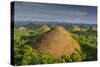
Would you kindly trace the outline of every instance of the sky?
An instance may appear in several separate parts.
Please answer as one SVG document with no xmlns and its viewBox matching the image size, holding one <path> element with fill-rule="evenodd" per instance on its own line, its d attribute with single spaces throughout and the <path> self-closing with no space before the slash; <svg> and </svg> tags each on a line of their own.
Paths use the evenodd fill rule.
<svg viewBox="0 0 100 67">
<path fill-rule="evenodd" d="M 97 22 L 97 7 L 95 6 L 84 6 L 76 5 L 60 4 L 55 4 L 41 3 L 25 2 L 15 2 L 14 10 L 15 8 L 14 16 L 14 20 L 17 21 L 31 21 L 46 22 L 58 22 L 63 23 L 61 22 L 70 23 L 83 23 L 92 24 L 96 24 Z"/>
</svg>

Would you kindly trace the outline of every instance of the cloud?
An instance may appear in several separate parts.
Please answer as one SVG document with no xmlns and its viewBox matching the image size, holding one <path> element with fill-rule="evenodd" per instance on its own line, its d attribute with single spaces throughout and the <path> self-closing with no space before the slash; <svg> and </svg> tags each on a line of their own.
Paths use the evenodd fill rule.
<svg viewBox="0 0 100 67">
<path fill-rule="evenodd" d="M 87 22 L 86 20 L 89 19 L 89 20 L 87 21 L 92 21 L 90 20 L 95 21 L 97 20 L 94 19 L 90 19 L 91 18 L 96 18 L 96 15 L 92 15 L 97 13 L 94 11 L 93 13 L 92 9 L 96 10 L 96 7 L 95 9 L 93 8 L 89 9 L 86 7 L 75 6 L 61 5 L 56 5 L 52 4 L 54 5 L 49 4 L 45 4 L 31 3 L 16 3 L 15 8 L 15 20 L 18 21 L 24 21 L 22 20 L 31 21 L 35 21 L 33 20 L 39 21 L 43 20 L 44 21 L 58 21 L 56 22 L 60 21 L 65 22 L 65 21 L 78 22 Z M 90 10 L 92 11 L 89 11 Z"/>
</svg>

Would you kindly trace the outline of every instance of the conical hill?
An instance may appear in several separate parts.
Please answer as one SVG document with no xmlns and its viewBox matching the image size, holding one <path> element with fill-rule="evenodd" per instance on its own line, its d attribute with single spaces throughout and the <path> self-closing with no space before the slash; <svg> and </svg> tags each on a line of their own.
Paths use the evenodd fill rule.
<svg viewBox="0 0 100 67">
<path fill-rule="evenodd" d="M 35 46 L 32 47 L 35 48 L 37 51 L 48 54 L 48 55 L 55 56 L 59 57 L 63 55 L 69 55 L 75 52 L 76 49 L 80 50 L 80 47 L 77 41 L 73 39 L 70 33 L 68 33 L 70 32 L 64 29 L 64 28 L 60 26 L 57 26 L 53 28 L 47 32 L 43 35 L 42 34 L 41 38 L 38 39 L 35 45 Z"/>
</svg>

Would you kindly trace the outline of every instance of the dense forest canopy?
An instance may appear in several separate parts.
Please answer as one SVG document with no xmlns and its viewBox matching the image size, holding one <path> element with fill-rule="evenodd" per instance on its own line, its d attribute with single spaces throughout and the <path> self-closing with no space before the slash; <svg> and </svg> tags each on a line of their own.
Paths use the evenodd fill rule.
<svg viewBox="0 0 100 67">
<path fill-rule="evenodd" d="M 33 43 L 35 43 L 37 39 L 41 36 L 46 32 L 49 30 L 51 30 L 51 28 L 55 26 L 59 26 L 59 25 L 55 24 L 57 25 L 47 24 L 43 25 L 45 24 L 38 25 L 32 24 L 31 25 L 27 24 L 28 25 L 20 25 L 15 27 L 14 30 L 14 54 L 15 52 L 14 57 L 15 66 L 16 65 L 20 65 L 35 64 L 44 64 L 59 63 L 73 62 L 88 61 L 92 61 L 97 60 L 97 30 L 96 25 L 84 26 L 86 25 L 81 26 L 83 25 L 76 25 L 78 24 L 74 25 L 74 24 L 69 26 L 68 28 L 68 26 L 64 24 L 64 25 L 65 26 L 61 25 L 60 26 L 63 26 L 66 30 L 70 31 L 72 37 L 79 43 L 81 50 L 76 50 L 76 52 L 71 54 L 72 55 L 67 55 L 67 54 L 60 57 L 57 57 L 51 56 L 47 54 L 39 52 L 33 48 Z"/>
</svg>

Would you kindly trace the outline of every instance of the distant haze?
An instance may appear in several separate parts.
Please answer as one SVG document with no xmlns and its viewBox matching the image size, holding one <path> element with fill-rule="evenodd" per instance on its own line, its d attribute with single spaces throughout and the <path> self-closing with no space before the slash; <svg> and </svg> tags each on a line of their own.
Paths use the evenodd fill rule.
<svg viewBox="0 0 100 67">
<path fill-rule="evenodd" d="M 78 6 L 73 5 L 59 4 L 51 4 L 41 3 L 25 2 L 15 2 L 15 12 L 14 16 L 15 16 L 14 18 L 16 22 L 14 23 L 17 23 L 17 21 L 31 21 L 46 22 L 61 22 L 59 23 L 63 22 L 68 23 L 66 22 L 77 23 L 83 23 L 92 24 L 96 24 L 97 22 L 97 7 L 95 6 L 82 6 L 76 5 Z"/>
</svg>

